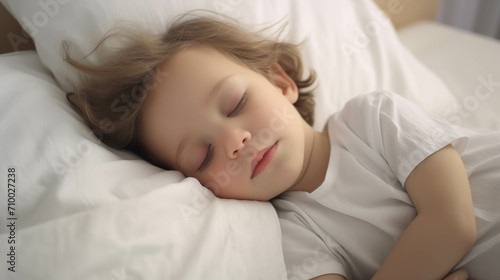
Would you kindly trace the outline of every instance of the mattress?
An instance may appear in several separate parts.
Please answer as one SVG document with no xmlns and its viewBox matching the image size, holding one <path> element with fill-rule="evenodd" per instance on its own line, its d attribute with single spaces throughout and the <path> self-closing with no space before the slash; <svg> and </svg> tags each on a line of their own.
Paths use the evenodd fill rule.
<svg viewBox="0 0 500 280">
<path fill-rule="evenodd" d="M 500 124 L 500 67 L 500 42 L 494 39 L 431 21 L 421 21 L 398 30 L 398 35 L 402 43 L 422 63 L 439 76 L 456 98 L 456 102 L 450 104 L 442 111 L 441 116 L 456 125 L 469 127 L 500 130 Z"/>
</svg>

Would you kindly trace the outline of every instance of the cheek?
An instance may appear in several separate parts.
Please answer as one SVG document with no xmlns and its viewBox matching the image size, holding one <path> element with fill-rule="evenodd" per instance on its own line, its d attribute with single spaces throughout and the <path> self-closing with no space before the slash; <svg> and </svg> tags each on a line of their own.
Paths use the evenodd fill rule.
<svg viewBox="0 0 500 280">
<path fill-rule="evenodd" d="M 243 181 L 244 173 L 244 168 L 235 161 L 228 161 L 214 160 L 211 165 L 203 175 L 201 179 L 202 184 L 213 192 L 217 196 L 226 193 L 230 190 L 233 190 L 244 183 Z"/>
<path fill-rule="evenodd" d="M 296 130 L 301 124 L 299 114 L 297 119 L 297 113 L 292 104 L 282 104 L 278 103 L 278 104 L 266 106 L 265 110 L 263 110 L 261 114 L 255 116 L 257 121 L 259 122 L 260 127 L 255 134 L 262 143 L 268 145 L 270 144 L 282 136 L 290 134 L 292 130 Z"/>
<path fill-rule="evenodd" d="M 250 131 L 251 131 L 253 143 L 258 150 L 271 144 L 274 142 L 284 127 L 277 122 L 276 111 L 272 105 L 258 107 L 251 116 L 249 123 L 248 121 Z"/>
</svg>

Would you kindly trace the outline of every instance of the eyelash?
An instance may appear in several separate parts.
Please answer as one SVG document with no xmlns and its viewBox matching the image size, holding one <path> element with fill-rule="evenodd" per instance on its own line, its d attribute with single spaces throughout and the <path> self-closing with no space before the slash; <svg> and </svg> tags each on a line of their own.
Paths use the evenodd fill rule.
<svg viewBox="0 0 500 280">
<path fill-rule="evenodd" d="M 199 167 L 197 171 L 201 171 L 207 167 L 209 167 L 208 166 L 212 160 L 213 156 L 213 148 L 211 144 L 210 144 L 208 148 L 208 150 L 205 158 L 201 165 Z"/>
<path fill-rule="evenodd" d="M 213 147 L 210 143 L 208 150 L 204 160 L 200 166 L 199 167 L 197 171 L 201 171 L 209 166 L 209 165 L 212 160 L 213 156 Z M 236 106 L 233 110 L 233 111 L 228 114 L 227 117 L 232 117 L 241 111 L 241 110 L 244 106 L 247 100 L 247 94 L 245 91 L 242 97 Z"/>
<path fill-rule="evenodd" d="M 231 113 L 229 113 L 227 117 L 231 117 L 238 113 L 242 108 L 245 104 L 247 100 L 247 94 L 245 91 L 242 97 L 239 102 Z"/>
</svg>

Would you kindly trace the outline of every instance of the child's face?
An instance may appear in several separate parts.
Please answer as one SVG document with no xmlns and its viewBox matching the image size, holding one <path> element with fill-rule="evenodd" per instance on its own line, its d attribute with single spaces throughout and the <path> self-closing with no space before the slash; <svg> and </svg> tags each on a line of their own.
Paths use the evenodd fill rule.
<svg viewBox="0 0 500 280">
<path fill-rule="evenodd" d="M 162 66 L 158 75 L 165 78 L 158 79 L 155 87 L 149 95 L 143 111 L 141 124 L 143 131 L 141 139 L 146 149 L 165 165 L 180 171 L 185 175 L 195 177 L 218 197 L 227 198 L 257 200 L 268 200 L 290 188 L 297 180 L 304 166 L 304 140 L 307 124 L 293 106 L 297 99 L 298 93 L 295 83 L 278 67 L 272 67 L 270 76 L 274 83 L 232 59 L 211 48 L 205 47 L 192 47 L 178 54 Z"/>
</svg>

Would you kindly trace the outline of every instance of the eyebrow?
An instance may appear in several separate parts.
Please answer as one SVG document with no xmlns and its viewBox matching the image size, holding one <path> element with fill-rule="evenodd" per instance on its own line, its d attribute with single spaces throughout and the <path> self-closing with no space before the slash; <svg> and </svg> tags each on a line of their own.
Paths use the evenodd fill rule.
<svg viewBox="0 0 500 280">
<path fill-rule="evenodd" d="M 234 76 L 234 74 L 232 74 L 225 77 L 217 83 L 207 96 L 206 100 L 210 98 L 210 96 L 211 96 L 220 90 L 220 89 L 228 80 Z M 187 138 L 185 135 L 184 137 L 181 141 L 176 153 L 176 157 L 175 161 L 177 166 L 180 166 L 179 161 L 181 156 L 185 149 L 187 144 L 186 138 Z"/>
</svg>

